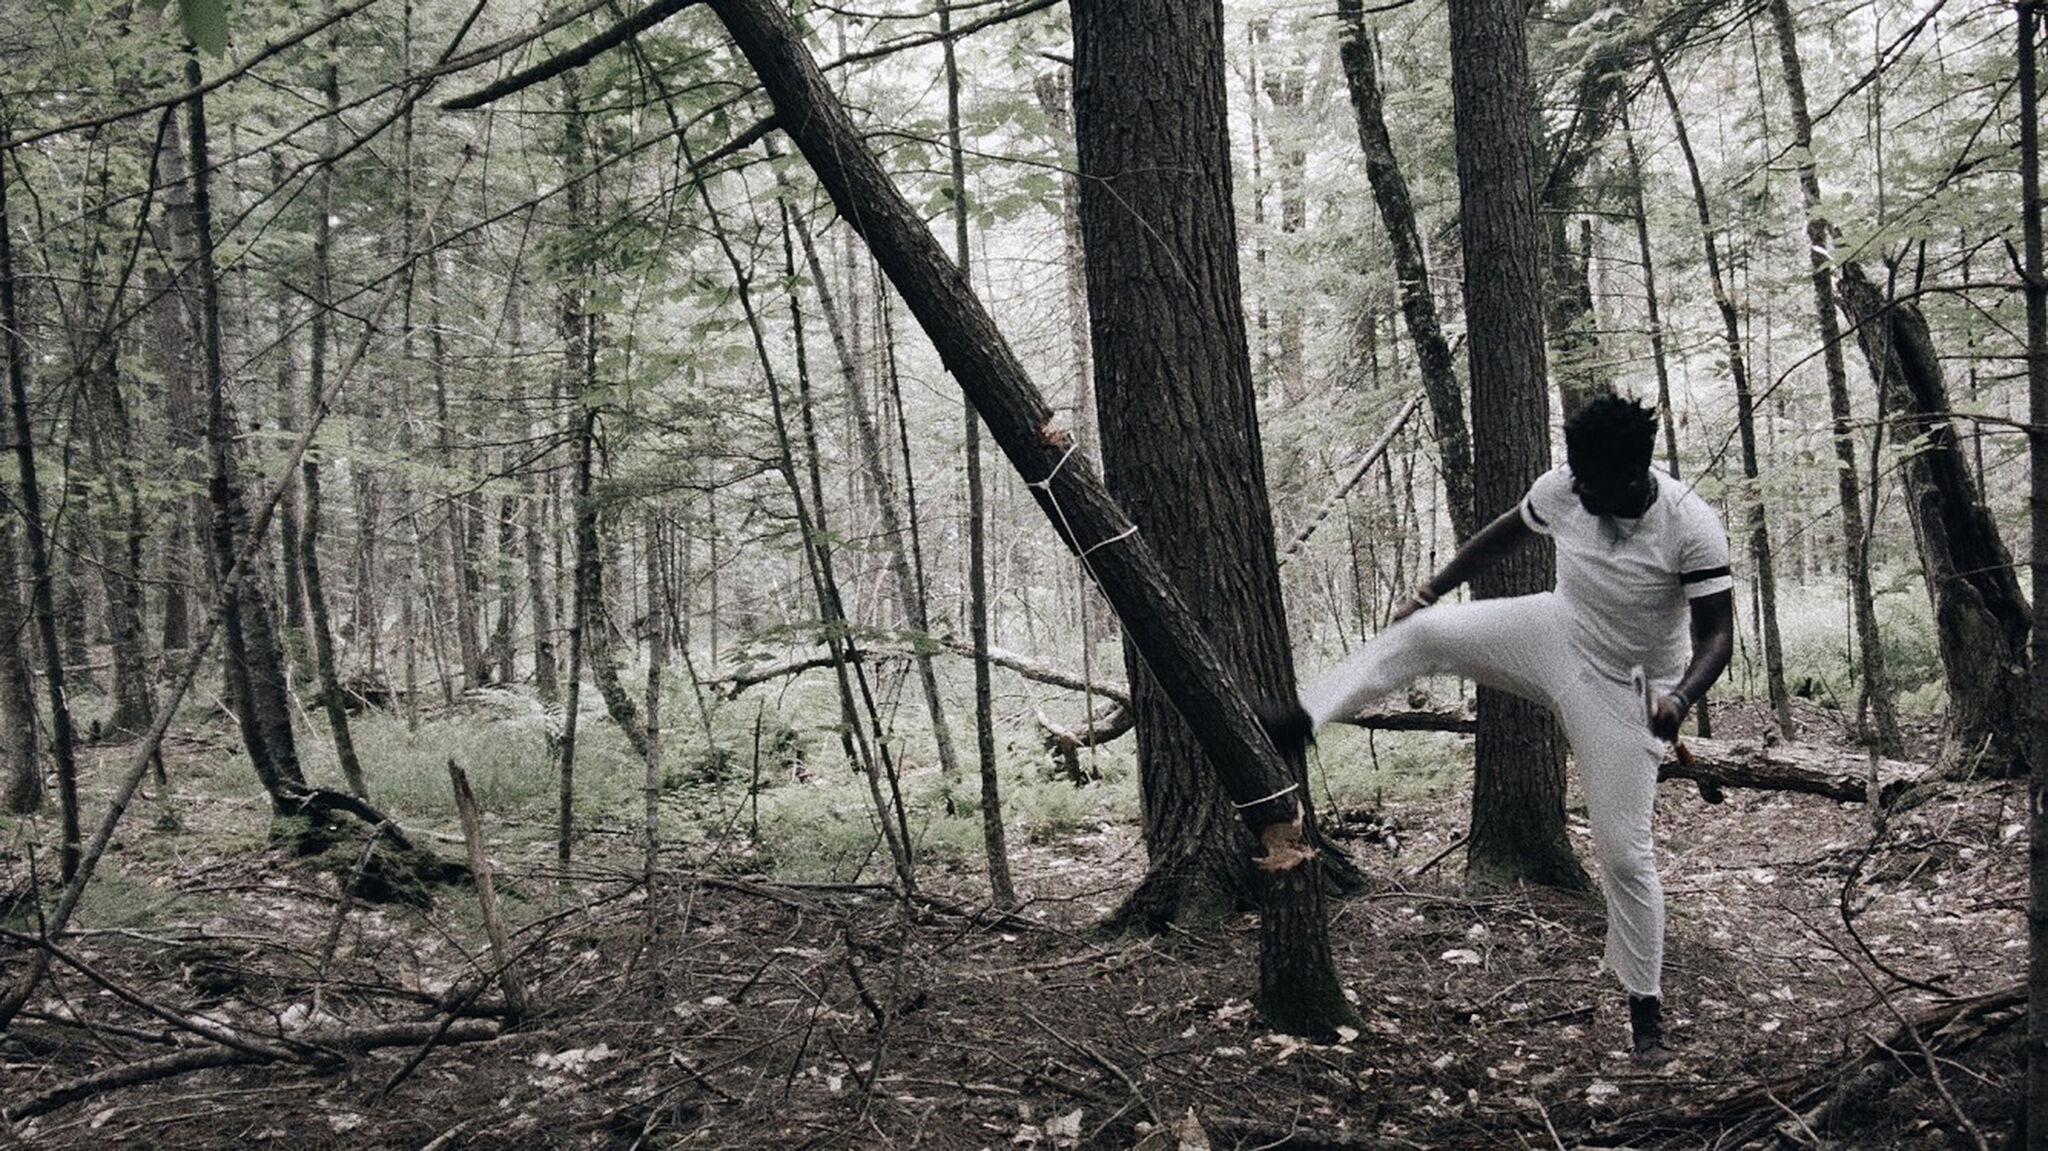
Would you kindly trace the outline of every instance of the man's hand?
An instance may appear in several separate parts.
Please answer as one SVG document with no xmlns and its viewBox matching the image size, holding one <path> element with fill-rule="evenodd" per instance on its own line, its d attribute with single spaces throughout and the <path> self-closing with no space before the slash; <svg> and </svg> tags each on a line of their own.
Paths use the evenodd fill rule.
<svg viewBox="0 0 2048 1151">
<path fill-rule="evenodd" d="M 1677 741 L 1679 727 L 1689 707 L 1683 699 L 1674 694 L 1659 695 L 1650 705 L 1649 724 L 1651 731 L 1658 739 L 1668 742 Z"/>
<path fill-rule="evenodd" d="M 1421 585 L 1396 605 L 1390 616 L 1390 623 L 1398 622 L 1419 611 L 1434 604 L 1438 598 L 1427 590 L 1427 585 Z"/>
</svg>

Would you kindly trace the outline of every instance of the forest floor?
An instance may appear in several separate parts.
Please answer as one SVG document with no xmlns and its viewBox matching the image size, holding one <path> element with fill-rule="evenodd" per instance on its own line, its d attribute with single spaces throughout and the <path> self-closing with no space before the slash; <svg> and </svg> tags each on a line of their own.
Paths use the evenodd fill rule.
<svg viewBox="0 0 2048 1151">
<path fill-rule="evenodd" d="M 988 915 L 979 874 L 928 869 L 909 904 L 876 885 L 792 884 L 677 854 L 651 893 L 638 883 L 630 836 L 587 840 L 570 903 L 556 903 L 551 844 L 496 863 L 518 914 L 516 971 L 535 1008 L 502 1030 L 474 972 L 490 964 L 474 902 L 452 888 L 426 909 L 345 899 L 334 877 L 281 858 L 247 830 L 260 809 L 183 812 L 188 836 L 211 820 L 240 830 L 247 849 L 116 854 L 107 878 L 178 898 L 142 921 L 85 917 L 32 1007 L 0 1041 L 0 1105 L 23 1119 L 0 1129 L 0 1147 L 571 1148 L 1466 1148 L 1951 1147 L 2001 1143 L 2013 1115 L 2026 888 L 2025 788 L 2003 781 L 1952 786 L 1873 836 L 1866 809 L 1801 795 L 1733 791 L 1715 807 L 1675 780 L 1660 787 L 1657 828 L 1670 909 L 1667 1001 L 1685 1057 L 1659 1072 L 1630 1064 L 1621 991 L 1597 966 L 1604 923 L 1598 903 L 1540 890 L 1468 895 L 1451 842 L 1466 826 L 1467 798 L 1454 792 L 1369 812 L 1326 811 L 1328 826 L 1376 829 L 1343 842 L 1369 878 L 1366 891 L 1331 902 L 1331 944 L 1362 1021 L 1337 1044 L 1307 1044 L 1266 1031 L 1246 998 L 1256 984 L 1257 928 L 1250 915 L 1153 938 L 1099 937 L 1092 927 L 1143 872 L 1135 827 L 1103 822 L 1065 840 L 1017 846 L 1013 863 L 1028 904 L 1014 917 Z M 1875 1042 L 1941 1054 L 1932 1077 L 1921 1060 L 1868 1059 Z M 0 942 L 0 979 L 10 984 L 27 959 L 20 943 Z M 1739 736 L 1754 710 L 1723 708 L 1720 734 Z M 1833 717 L 1809 714 L 1811 738 L 1838 736 Z M 441 1030 L 449 997 L 465 999 L 468 1016 Z M 191 1032 L 232 1026 L 239 1048 Z M 153 835 L 135 815 L 125 843 Z M 436 850 L 461 855 L 445 828 Z"/>
</svg>

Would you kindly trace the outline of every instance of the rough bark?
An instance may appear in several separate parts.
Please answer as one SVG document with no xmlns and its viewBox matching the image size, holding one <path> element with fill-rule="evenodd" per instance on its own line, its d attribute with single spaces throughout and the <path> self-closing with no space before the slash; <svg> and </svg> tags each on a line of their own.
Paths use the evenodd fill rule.
<svg viewBox="0 0 2048 1151">
<path fill-rule="evenodd" d="M 1946 771 L 2018 774 L 2025 772 L 2029 609 L 2010 552 L 1977 489 L 1954 425 L 1944 377 L 1930 329 L 1915 303 L 1893 300 L 1854 263 L 1841 266 L 1841 302 L 1892 413 L 1888 433 L 1907 451 L 1901 472 L 1932 608 L 1948 694 Z"/>
<path fill-rule="evenodd" d="M 1298 776 L 1263 737 L 1242 691 L 1151 549 L 1085 462 L 1068 457 L 1071 442 L 955 266 L 870 153 L 781 7 L 766 0 L 710 0 L 776 104 L 779 118 L 843 214 L 861 234 L 1012 462 L 1031 482 L 1033 496 L 1068 546 L 1082 553 L 1168 696 L 1178 702 L 1244 819 L 1260 830 L 1266 883 L 1262 970 L 1317 970 L 1311 986 L 1277 1007 L 1275 1023 L 1292 1031 L 1327 1035 L 1349 1014 L 1329 960 L 1317 875 L 1304 841 L 1305 810 L 1293 785 Z"/>
<path fill-rule="evenodd" d="M 1550 463 L 1543 320 L 1525 12 L 1521 0 L 1452 0 L 1452 76 L 1466 308 L 1470 330 L 1489 333 L 1471 346 L 1476 512 L 1481 523 L 1513 506 Z M 1467 880 L 1485 887 L 1520 879 L 1577 890 L 1591 885 L 1565 834 L 1565 763 L 1562 733 L 1543 707 L 1491 689 L 1481 689 Z M 1489 567 L 1473 581 L 1476 596 L 1495 597 L 1539 592 L 1551 584 L 1552 552 L 1547 546 L 1527 548 Z"/>
<path fill-rule="evenodd" d="M 1798 176 L 1807 218 L 1806 232 L 1817 321 L 1831 414 L 1846 577 L 1872 738 L 1882 755 L 1898 756 L 1903 746 L 1893 689 L 1880 638 L 1872 595 L 1861 486 L 1858 479 L 1842 334 L 1836 311 L 1830 223 L 1822 216 L 1822 199 L 1816 166 L 1812 160 L 1813 132 L 1795 26 L 1789 0 L 1770 0 L 1769 7 L 1778 40 L 1793 133 L 1794 154 L 1799 156 Z"/>
<path fill-rule="evenodd" d="M 1362 0 L 1337 0 L 1341 20 L 1340 50 L 1370 185 L 1391 246 L 1403 316 L 1416 349 L 1424 390 L 1428 398 L 1453 530 L 1460 540 L 1467 538 L 1479 527 L 1474 509 L 1471 435 L 1466 423 L 1461 387 L 1456 377 L 1450 347 L 1442 332 L 1427 264 L 1408 186 L 1387 128 L 1373 45 L 1362 15 Z"/>
<path fill-rule="evenodd" d="M 1214 159 L 1227 155 L 1220 19 L 1203 6 L 1093 5 L 1075 7 L 1075 104 L 1083 231 L 1105 480 L 1219 643 L 1239 680 L 1281 699 L 1292 695 L 1292 663 L 1280 594 L 1237 269 L 1228 166 Z M 1203 762 L 1200 747 L 1127 641 L 1125 662 L 1132 686 L 1148 873 L 1116 919 L 1153 931 L 1184 917 L 1250 905 L 1256 893 L 1247 832 Z"/>
</svg>

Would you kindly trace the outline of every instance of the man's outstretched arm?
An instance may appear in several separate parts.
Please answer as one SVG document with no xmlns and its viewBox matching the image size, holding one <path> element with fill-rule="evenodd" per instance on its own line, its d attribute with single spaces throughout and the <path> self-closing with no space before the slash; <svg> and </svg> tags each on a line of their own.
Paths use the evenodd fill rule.
<svg viewBox="0 0 2048 1151">
<path fill-rule="evenodd" d="M 1536 533 L 1525 523 L 1518 506 L 1500 515 L 1467 540 L 1436 574 L 1420 583 L 1408 599 L 1396 607 L 1392 619 L 1399 620 L 1451 593 L 1491 563 L 1535 538 Z"/>
<path fill-rule="evenodd" d="M 1653 731 L 1660 739 L 1676 739 L 1680 723 L 1726 668 L 1732 656 L 1734 636 L 1732 590 L 1723 590 L 1690 600 L 1690 621 L 1693 649 L 1692 659 L 1680 681 L 1673 690 L 1654 702 L 1651 723 Z"/>
</svg>

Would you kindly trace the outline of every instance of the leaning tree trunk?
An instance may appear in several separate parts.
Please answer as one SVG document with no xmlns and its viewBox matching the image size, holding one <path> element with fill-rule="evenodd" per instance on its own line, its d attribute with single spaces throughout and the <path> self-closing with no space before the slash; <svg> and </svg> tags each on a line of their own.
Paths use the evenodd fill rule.
<svg viewBox="0 0 2048 1151">
<path fill-rule="evenodd" d="M 0 334 L 0 348 L 5 354 L 18 480 L 19 513 L 25 529 L 34 610 L 43 659 L 53 730 L 61 824 L 60 877 L 68 883 L 79 866 L 81 849 L 73 723 L 69 708 L 53 584 L 53 559 L 45 529 L 27 388 L 26 349 L 23 343 L 12 247 L 12 227 L 7 198 L 7 151 L 0 147 Z M 12 566 L 7 573 L 8 593 L 12 595 Z M 11 630 L 6 642 L 14 642 Z"/>
<path fill-rule="evenodd" d="M 1403 315 L 1417 352 L 1424 389 L 1429 402 L 1452 525 L 1458 540 L 1468 539 L 1478 528 L 1474 507 L 1471 439 L 1450 347 L 1442 333 L 1427 264 L 1409 190 L 1384 119 L 1384 105 L 1370 35 L 1364 23 L 1361 0 L 1337 0 L 1341 20 L 1340 49 L 1368 177 L 1392 251 Z"/>
<path fill-rule="evenodd" d="M 1521 0 L 1451 0 L 1452 73 L 1467 325 L 1489 338 L 1474 341 L 1470 350 L 1476 459 L 1475 507 L 1481 523 L 1514 505 L 1550 463 L 1540 248 L 1535 194 L 1525 13 Z M 1473 803 L 1467 858 L 1467 880 L 1486 886 L 1522 879 L 1577 890 L 1591 885 L 1565 834 L 1565 753 L 1558 725 L 1542 706 L 1492 689 L 1480 690 Z M 1475 594 L 1487 598 L 1539 592 L 1551 583 L 1552 554 L 1548 547 L 1530 547 L 1488 568 L 1473 581 Z"/>
<path fill-rule="evenodd" d="M 1032 480 L 1033 496 L 1069 548 L 1082 552 L 1157 678 L 1194 729 L 1242 817 L 1257 829 L 1267 852 L 1262 858 L 1262 1003 L 1275 1023 L 1295 1033 L 1329 1035 L 1354 1016 L 1339 989 L 1329 955 L 1317 871 L 1306 848 L 1306 813 L 1295 774 L 1262 736 L 1247 701 L 1195 615 L 1177 593 L 1147 538 L 1117 508 L 1087 462 L 1067 455 L 1071 442 L 959 272 L 865 146 L 843 106 L 799 41 L 786 9 L 768 0 L 711 0 L 712 5 L 780 110 L 778 120 L 799 146 L 845 218 L 860 232 L 1013 463 Z"/>
<path fill-rule="evenodd" d="M 1929 327 L 1916 304 L 1892 300 L 1853 263 L 1842 265 L 1841 301 L 1876 380 L 1887 395 L 1893 441 L 1907 448 L 1902 477 L 1935 619 L 1949 702 L 1943 771 L 1950 774 L 1987 770 L 2000 776 L 2025 771 L 2027 643 L 2030 627 L 2029 608 L 2009 552 L 1990 513 L 1980 497 L 1954 427 L 1944 377 Z"/>
<path fill-rule="evenodd" d="M 1778 39 L 1793 132 L 1793 145 L 1807 218 L 1806 230 L 1817 319 L 1832 419 L 1845 566 L 1863 683 L 1875 748 L 1886 757 L 1901 756 L 1903 744 L 1893 690 L 1880 639 L 1871 586 L 1862 494 L 1856 471 L 1856 458 L 1841 331 L 1836 312 L 1830 225 L 1821 214 L 1822 200 L 1812 146 L 1812 124 L 1789 0 L 1770 0 L 1769 6 Z"/>
<path fill-rule="evenodd" d="M 1691 184 L 1712 291 L 1722 320 L 1730 371 L 1735 391 L 1736 414 L 1745 482 L 1743 500 L 1758 588 L 1758 609 L 1766 666 L 1766 685 L 1780 731 L 1788 741 L 1796 736 L 1784 670 L 1783 648 L 1777 614 L 1777 586 L 1766 512 L 1762 498 L 1754 415 L 1755 409 L 1741 337 L 1739 316 L 1720 263 L 1707 193 L 1681 110 L 1661 57 L 1653 54 L 1652 64 L 1670 111 Z"/>
</svg>

